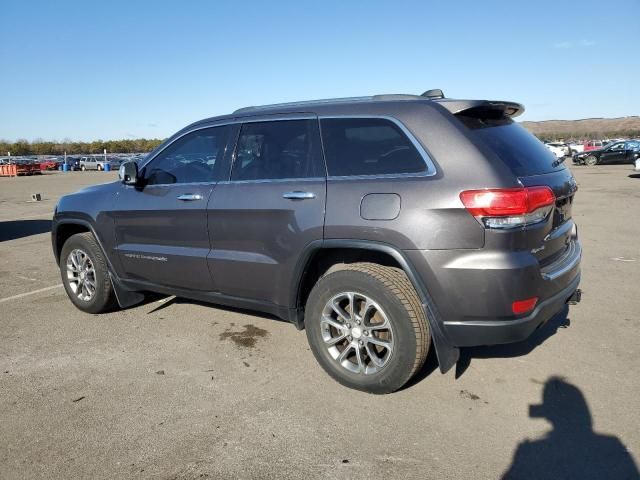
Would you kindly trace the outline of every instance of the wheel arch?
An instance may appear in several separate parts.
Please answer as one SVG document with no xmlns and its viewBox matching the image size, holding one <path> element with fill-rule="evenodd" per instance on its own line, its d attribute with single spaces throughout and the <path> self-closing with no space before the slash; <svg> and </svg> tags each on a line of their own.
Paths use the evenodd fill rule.
<svg viewBox="0 0 640 480">
<path fill-rule="evenodd" d="M 457 361 L 459 357 L 459 349 L 453 346 L 447 339 L 442 327 L 442 319 L 426 286 L 417 274 L 411 263 L 406 257 L 401 250 L 392 245 L 381 242 L 352 239 L 326 239 L 309 244 L 301 256 L 293 276 L 291 305 L 295 308 L 296 315 L 294 321 L 299 329 L 304 328 L 304 304 L 311 289 L 320 276 L 343 255 L 343 263 L 351 263 L 357 261 L 371 261 L 372 257 L 376 263 L 382 263 L 388 266 L 394 266 L 402 269 L 415 289 L 425 310 L 440 368 L 443 373 L 449 370 Z"/>
<path fill-rule="evenodd" d="M 52 230 L 52 241 L 55 258 L 57 263 L 59 262 L 62 249 L 65 242 L 72 236 L 79 233 L 91 232 L 102 249 L 101 244 L 89 222 L 79 219 L 55 220 Z"/>
<path fill-rule="evenodd" d="M 83 218 L 72 217 L 72 218 L 55 219 L 52 228 L 52 242 L 56 263 L 60 263 L 60 256 L 64 243 L 72 236 L 79 233 L 90 233 L 92 234 L 106 261 L 109 275 L 115 292 L 118 303 L 122 308 L 126 308 L 136 304 L 144 299 L 144 295 L 139 292 L 133 291 L 125 287 L 115 271 L 111 259 L 107 253 L 101 240 L 91 222 Z"/>
</svg>

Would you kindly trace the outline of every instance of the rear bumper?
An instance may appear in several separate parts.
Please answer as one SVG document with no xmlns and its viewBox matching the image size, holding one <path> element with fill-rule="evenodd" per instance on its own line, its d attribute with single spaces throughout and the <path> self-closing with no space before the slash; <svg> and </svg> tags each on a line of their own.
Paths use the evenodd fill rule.
<svg viewBox="0 0 640 480">
<path fill-rule="evenodd" d="M 579 273 L 567 287 L 552 297 L 547 299 L 539 304 L 532 313 L 525 317 L 512 320 L 447 321 L 443 324 L 446 335 L 453 345 L 461 347 L 470 346 L 502 344 L 522 341 L 531 335 L 534 331 L 561 311 L 577 291 L 580 280 Z"/>
<path fill-rule="evenodd" d="M 580 264 L 582 251 L 578 239 L 574 238 L 564 254 L 551 264 L 541 267 L 534 255 L 527 251 L 450 250 L 446 251 L 405 251 L 438 309 L 443 342 L 453 347 L 462 347 L 499 344 L 522 341 L 541 325 L 563 310 L 568 300 L 578 301 L 572 297 L 578 288 L 580 280 Z M 539 300 L 535 309 L 525 316 L 513 316 L 512 302 L 536 296 Z"/>
</svg>

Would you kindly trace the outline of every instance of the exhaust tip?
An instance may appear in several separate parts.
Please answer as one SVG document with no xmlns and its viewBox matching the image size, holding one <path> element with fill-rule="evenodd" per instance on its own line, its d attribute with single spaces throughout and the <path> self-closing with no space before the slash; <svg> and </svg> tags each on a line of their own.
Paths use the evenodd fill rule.
<svg viewBox="0 0 640 480">
<path fill-rule="evenodd" d="M 582 293 L 581 289 L 576 289 L 576 290 L 572 295 L 567 301 L 567 304 L 572 305 L 574 305 L 580 302 L 581 300 Z"/>
</svg>

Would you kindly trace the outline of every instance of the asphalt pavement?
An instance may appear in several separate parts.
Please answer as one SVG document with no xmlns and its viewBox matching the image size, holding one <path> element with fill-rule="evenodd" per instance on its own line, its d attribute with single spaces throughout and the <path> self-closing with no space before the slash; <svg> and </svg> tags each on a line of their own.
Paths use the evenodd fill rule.
<svg viewBox="0 0 640 480">
<path fill-rule="evenodd" d="M 640 178 L 634 177 L 630 166 L 571 167 L 579 186 L 573 209 L 584 251 L 582 286 L 584 300 L 536 332 L 528 341 L 513 345 L 464 349 L 457 368 L 441 376 L 432 353 L 416 380 L 397 393 L 380 397 L 350 390 L 331 380 L 314 361 L 304 334 L 293 326 L 258 313 L 220 308 L 185 300 L 150 296 L 143 305 L 105 315 L 88 315 L 77 310 L 66 297 L 50 247 L 50 220 L 57 197 L 86 185 L 115 180 L 115 173 L 95 172 L 54 173 L 38 177 L 0 178 L 0 479 L 37 478 L 230 478 L 375 479 L 636 478 L 640 451 L 640 356 L 638 346 L 640 323 Z M 43 194 L 42 202 L 31 201 L 31 192 Z"/>
</svg>

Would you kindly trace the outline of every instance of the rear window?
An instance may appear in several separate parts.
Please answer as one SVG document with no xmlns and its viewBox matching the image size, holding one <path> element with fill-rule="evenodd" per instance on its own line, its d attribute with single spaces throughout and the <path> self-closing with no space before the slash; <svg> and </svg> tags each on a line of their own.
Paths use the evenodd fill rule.
<svg viewBox="0 0 640 480">
<path fill-rule="evenodd" d="M 328 173 L 331 176 L 348 176 L 422 173 L 427 170 L 427 165 L 415 146 L 398 126 L 390 120 L 377 118 L 334 118 L 336 119 L 321 119 L 322 136 Z"/>
<path fill-rule="evenodd" d="M 524 176 L 541 174 L 565 168 L 563 164 L 558 162 L 554 154 L 539 140 L 525 129 L 508 118 L 503 117 L 491 119 L 460 115 L 456 116 L 470 129 L 472 138 L 489 149 L 501 159 L 511 170 L 517 176 Z"/>
</svg>

